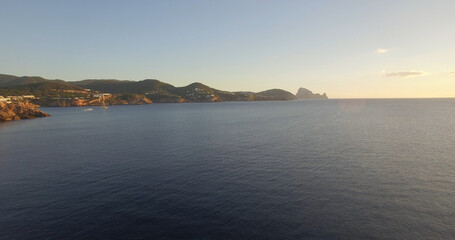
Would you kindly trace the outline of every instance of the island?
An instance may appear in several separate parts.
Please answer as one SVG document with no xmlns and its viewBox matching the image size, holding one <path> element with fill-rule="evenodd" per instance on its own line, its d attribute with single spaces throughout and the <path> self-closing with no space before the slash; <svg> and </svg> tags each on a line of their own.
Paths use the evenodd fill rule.
<svg viewBox="0 0 455 240">
<path fill-rule="evenodd" d="M 323 95 L 317 93 L 313 93 L 313 92 L 305 88 L 299 88 L 299 89 L 296 95 L 297 99 L 328 99 L 326 93 L 321 94 Z"/>
</svg>

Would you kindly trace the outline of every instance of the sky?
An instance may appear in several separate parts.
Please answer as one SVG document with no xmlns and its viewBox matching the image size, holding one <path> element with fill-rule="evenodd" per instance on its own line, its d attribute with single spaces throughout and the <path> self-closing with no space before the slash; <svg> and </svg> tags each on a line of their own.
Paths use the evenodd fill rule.
<svg viewBox="0 0 455 240">
<path fill-rule="evenodd" d="M 295 94 L 300 86 L 316 92 L 327 93 L 330 98 L 400 98 L 455 97 L 455 0 L 334 1 L 317 0 L 312 1 L 226 0 L 202 0 L 120 1 L 0 0 L 0 73 L 21 76 L 41 76 L 48 79 L 61 79 L 69 81 L 88 79 L 112 79 L 133 80 L 156 79 L 178 86 L 184 86 L 197 81 L 218 89 L 232 91 L 261 91 L 273 88 L 281 88 Z"/>
</svg>

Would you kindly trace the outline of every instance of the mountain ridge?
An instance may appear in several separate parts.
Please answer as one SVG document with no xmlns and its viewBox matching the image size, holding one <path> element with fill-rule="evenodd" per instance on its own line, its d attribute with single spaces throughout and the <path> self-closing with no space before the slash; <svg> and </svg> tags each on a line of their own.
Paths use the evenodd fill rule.
<svg viewBox="0 0 455 240">
<path fill-rule="evenodd" d="M 96 93 L 110 93 L 118 97 L 122 95 L 132 94 L 146 98 L 156 103 L 176 102 L 207 102 L 230 101 L 275 101 L 280 100 L 285 101 L 298 99 L 295 95 L 285 90 L 279 89 L 271 89 L 259 92 L 238 91 L 236 92 L 225 91 L 214 88 L 199 82 L 194 82 L 185 86 L 177 87 L 171 84 L 155 79 L 146 79 L 138 81 L 109 79 L 88 79 L 77 81 L 51 80 L 36 76 L 32 77 L 25 76 L 21 77 L 4 74 L 0 74 L 0 95 L 22 95 L 33 94 L 40 98 L 49 99 L 41 102 L 47 105 L 50 99 L 82 99 L 92 97 L 93 99 Z M 139 102 L 149 102 L 147 100 Z"/>
</svg>

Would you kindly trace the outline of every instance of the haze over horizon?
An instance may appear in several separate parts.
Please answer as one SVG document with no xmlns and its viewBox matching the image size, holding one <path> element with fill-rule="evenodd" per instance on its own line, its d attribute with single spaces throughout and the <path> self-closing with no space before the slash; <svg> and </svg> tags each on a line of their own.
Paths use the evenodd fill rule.
<svg viewBox="0 0 455 240">
<path fill-rule="evenodd" d="M 178 86 L 183 86 L 193 82 L 200 82 L 215 88 L 230 91 L 260 91 L 273 88 L 280 88 L 295 93 L 300 86 L 321 93 L 326 92 L 330 98 L 364 98 L 455 97 L 455 62 L 452 57 L 455 50 L 455 33 L 453 29 L 455 2 L 446 0 L 436 1 L 261 1 L 127 1 L 81 1 L 73 2 L 49 1 L 17 1 L 7 0 L 0 3 L 0 26 L 2 33 L 0 40 L 0 73 L 21 76 L 39 76 L 50 79 L 61 79 L 71 81 L 87 79 L 103 79 L 140 80 L 152 78 Z"/>
</svg>

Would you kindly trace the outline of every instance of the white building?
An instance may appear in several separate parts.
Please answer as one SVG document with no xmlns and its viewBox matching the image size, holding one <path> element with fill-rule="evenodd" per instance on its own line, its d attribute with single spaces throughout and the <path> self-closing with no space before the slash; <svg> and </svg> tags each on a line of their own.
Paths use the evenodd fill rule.
<svg viewBox="0 0 455 240">
<path fill-rule="evenodd" d="M 23 100 L 23 97 L 21 96 L 8 96 L 8 98 L 12 99 L 10 100 L 18 101 Z"/>
<path fill-rule="evenodd" d="M 95 94 L 92 96 L 100 98 L 104 96 L 104 97 L 108 97 L 112 95 L 113 94 L 107 93 L 98 93 L 100 94 Z"/>
<path fill-rule="evenodd" d="M 0 102 L 11 103 L 12 103 L 11 98 L 7 97 L 6 98 L 2 96 L 0 96 Z"/>
</svg>

